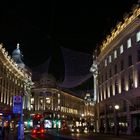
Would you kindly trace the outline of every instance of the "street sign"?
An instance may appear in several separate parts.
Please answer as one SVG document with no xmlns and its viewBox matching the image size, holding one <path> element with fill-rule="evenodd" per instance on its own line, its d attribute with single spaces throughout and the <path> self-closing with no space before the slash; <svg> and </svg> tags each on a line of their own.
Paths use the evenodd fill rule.
<svg viewBox="0 0 140 140">
<path fill-rule="evenodd" d="M 15 113 L 20 114 L 20 118 L 18 128 L 18 140 L 23 140 L 24 138 L 24 130 L 23 115 L 23 105 L 22 96 L 13 96 L 13 113 Z"/>
<path fill-rule="evenodd" d="M 24 138 L 24 124 L 21 122 L 19 122 L 18 125 L 19 125 L 18 130 L 18 140 L 23 140 Z"/>
<path fill-rule="evenodd" d="M 21 103 L 22 101 L 22 97 L 20 96 L 13 96 L 14 103 Z"/>
<path fill-rule="evenodd" d="M 20 96 L 13 96 L 13 113 L 21 114 L 22 112 L 22 97 Z"/>
</svg>

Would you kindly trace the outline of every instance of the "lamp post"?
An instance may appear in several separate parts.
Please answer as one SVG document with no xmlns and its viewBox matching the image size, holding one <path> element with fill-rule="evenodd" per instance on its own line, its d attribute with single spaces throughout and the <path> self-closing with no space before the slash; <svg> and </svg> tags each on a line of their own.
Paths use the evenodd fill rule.
<svg viewBox="0 0 140 140">
<path fill-rule="evenodd" d="M 115 110 L 115 118 L 114 116 L 115 120 L 115 128 L 114 126 L 115 130 L 115 135 L 119 135 L 119 124 L 118 115 L 118 111 L 120 108 L 120 106 L 118 105 L 116 105 L 114 106 Z"/>
<path fill-rule="evenodd" d="M 99 132 L 100 119 L 99 115 L 100 109 L 99 102 L 98 87 L 98 69 L 97 54 L 97 50 L 95 50 L 95 54 L 93 56 L 93 63 L 90 69 L 90 71 L 93 75 L 93 78 L 94 82 L 93 80 L 94 84 L 94 96 L 93 94 L 94 98 L 93 99 L 94 105 L 95 111 L 94 109 L 94 114 L 96 114 L 95 117 L 96 115 L 95 120 L 95 131 L 98 132 Z"/>
</svg>

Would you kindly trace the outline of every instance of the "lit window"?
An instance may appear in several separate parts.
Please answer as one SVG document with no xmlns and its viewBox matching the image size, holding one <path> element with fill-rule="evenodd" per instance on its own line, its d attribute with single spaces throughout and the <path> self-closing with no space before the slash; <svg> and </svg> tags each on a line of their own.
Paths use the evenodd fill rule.
<svg viewBox="0 0 140 140">
<path fill-rule="evenodd" d="M 34 104 L 34 98 L 31 98 L 31 104 Z"/>
<path fill-rule="evenodd" d="M 33 109 L 33 105 L 31 105 L 31 109 Z"/>
<path fill-rule="evenodd" d="M 131 46 L 131 39 L 130 37 L 127 41 L 127 48 L 130 48 Z"/>
<path fill-rule="evenodd" d="M 140 31 L 138 32 L 137 32 L 136 36 L 136 40 L 137 42 L 140 41 Z"/>
<path fill-rule="evenodd" d="M 111 63 L 112 62 L 112 58 L 110 54 L 109 59 L 109 63 Z"/>
<path fill-rule="evenodd" d="M 103 94 L 101 91 L 101 97 L 100 97 L 102 102 L 103 98 L 103 96 L 102 98 Z"/>
<path fill-rule="evenodd" d="M 122 54 L 124 50 L 123 49 L 123 45 L 121 45 L 120 48 L 120 54 Z"/>
<path fill-rule="evenodd" d="M 60 99 L 58 99 L 58 104 L 60 104 Z"/>
<path fill-rule="evenodd" d="M 105 59 L 105 66 L 107 66 L 107 59 Z"/>
<path fill-rule="evenodd" d="M 50 104 L 51 101 L 50 98 L 46 98 L 46 103 Z"/>
<path fill-rule="evenodd" d="M 117 58 L 117 51 L 115 49 L 114 54 L 114 58 Z"/>
</svg>

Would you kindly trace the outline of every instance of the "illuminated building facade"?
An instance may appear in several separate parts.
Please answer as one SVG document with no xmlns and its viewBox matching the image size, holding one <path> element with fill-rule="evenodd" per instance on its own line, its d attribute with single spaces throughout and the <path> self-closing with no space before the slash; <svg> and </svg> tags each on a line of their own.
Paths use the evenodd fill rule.
<svg viewBox="0 0 140 140">
<path fill-rule="evenodd" d="M 31 108 L 32 112 L 37 113 L 41 113 L 46 117 L 53 120 L 54 119 L 59 119 L 62 121 L 66 121 L 68 125 L 72 127 L 72 125 L 82 126 L 82 122 L 86 124 L 84 125 L 87 125 L 87 121 L 92 121 L 89 119 L 93 118 L 93 107 L 87 100 L 77 97 L 59 89 L 55 81 L 51 76 L 47 74 L 43 74 L 43 76 L 38 80 L 40 81 L 36 82 L 34 81 L 35 84 L 33 89 L 32 90 L 32 95 L 33 95 L 31 99 Z"/>
<path fill-rule="evenodd" d="M 96 60 L 98 65 L 98 71 L 97 82 L 98 80 L 97 89 L 98 89 L 97 104 L 95 105 L 96 109 L 97 116 L 96 120 L 98 123 L 97 132 L 103 128 L 104 128 L 105 132 L 113 133 L 117 131 L 120 133 L 131 134 L 136 131 L 137 131 L 140 126 L 140 9 L 138 4 L 134 9 L 132 13 L 124 17 L 124 22 L 120 22 L 113 30 L 109 36 L 105 40 L 100 48 L 100 52 L 97 56 Z M 119 105 L 118 110 L 115 109 L 115 105 Z"/>
<path fill-rule="evenodd" d="M 18 95 L 22 96 L 23 98 L 24 109 L 29 110 L 30 110 L 30 97 L 31 81 L 31 75 L 27 69 L 19 66 L 18 63 L 16 63 L 14 59 L 9 56 L 7 51 L 3 47 L 1 43 L 0 46 L 0 107 L 1 113 L 5 113 L 6 109 L 8 112 L 12 112 L 13 98 L 13 96 Z M 20 55 L 17 49 L 16 48 L 13 52 L 17 55 L 17 58 L 21 58 L 19 57 L 18 56 Z M 17 51 L 18 53 L 16 53 Z M 19 51 L 19 48 L 18 49 Z"/>
</svg>

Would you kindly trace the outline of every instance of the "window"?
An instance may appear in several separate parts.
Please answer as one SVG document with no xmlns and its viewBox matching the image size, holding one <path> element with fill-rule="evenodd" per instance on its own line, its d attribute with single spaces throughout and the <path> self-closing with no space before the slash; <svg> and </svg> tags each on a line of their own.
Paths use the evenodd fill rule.
<svg viewBox="0 0 140 140">
<path fill-rule="evenodd" d="M 107 66 L 107 59 L 105 59 L 105 66 Z"/>
<path fill-rule="evenodd" d="M 104 97 L 104 89 L 103 87 L 102 96 L 102 100 L 106 99 Z"/>
<path fill-rule="evenodd" d="M 120 54 L 122 54 L 124 50 L 123 45 L 121 45 L 120 48 Z"/>
<path fill-rule="evenodd" d="M 132 64 L 132 56 L 130 54 L 128 57 L 128 66 L 131 66 Z"/>
<path fill-rule="evenodd" d="M 107 71 L 105 74 L 105 80 L 107 80 Z"/>
<path fill-rule="evenodd" d="M 138 84 L 140 87 L 140 70 L 138 70 Z"/>
<path fill-rule="evenodd" d="M 117 73 L 117 66 L 116 64 L 114 68 L 115 74 Z"/>
<path fill-rule="evenodd" d="M 129 73 L 129 82 L 128 80 L 129 85 L 129 89 L 132 89 L 133 87 L 133 80 L 132 73 Z"/>
<path fill-rule="evenodd" d="M 116 78 L 115 83 L 115 94 L 118 94 L 118 82 Z"/>
<path fill-rule="evenodd" d="M 114 59 L 117 58 L 117 50 L 115 50 L 114 53 Z"/>
<path fill-rule="evenodd" d="M 125 91 L 125 84 L 124 77 L 121 77 L 121 92 Z"/>
<path fill-rule="evenodd" d="M 124 62 L 125 61 L 121 60 L 121 70 L 125 69 L 124 68 Z"/>
<path fill-rule="evenodd" d="M 138 33 L 137 31 L 136 38 L 136 42 L 139 42 L 140 40 L 140 30 Z"/>
<path fill-rule="evenodd" d="M 127 41 L 127 48 L 130 48 L 131 46 L 131 39 L 130 37 Z"/>
<path fill-rule="evenodd" d="M 113 92 L 112 85 L 110 85 L 110 97 L 113 96 Z"/>
<path fill-rule="evenodd" d="M 106 86 L 106 100 L 108 98 L 108 94 L 107 83 Z"/>
<path fill-rule="evenodd" d="M 102 101 L 102 88 L 100 88 L 99 100 L 100 101 Z"/>
<path fill-rule="evenodd" d="M 138 50 L 137 53 L 137 61 L 140 61 L 140 50 Z"/>
<path fill-rule="evenodd" d="M 109 63 L 113 62 L 112 61 L 112 58 L 110 54 L 109 56 Z"/>
<path fill-rule="evenodd" d="M 109 77 L 113 76 L 112 75 L 111 72 L 111 68 L 109 71 Z"/>
</svg>

